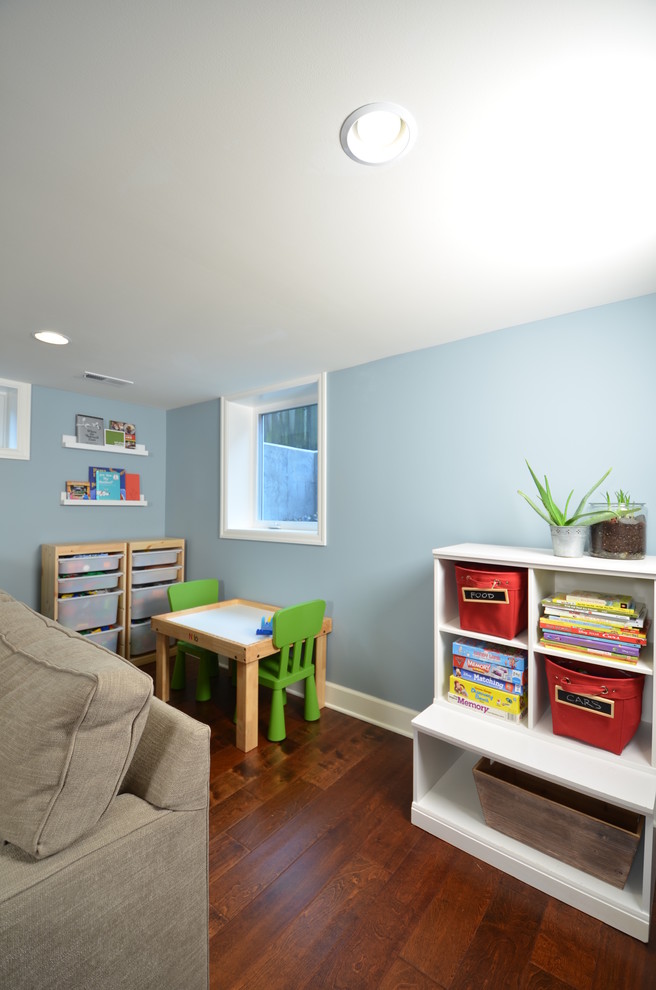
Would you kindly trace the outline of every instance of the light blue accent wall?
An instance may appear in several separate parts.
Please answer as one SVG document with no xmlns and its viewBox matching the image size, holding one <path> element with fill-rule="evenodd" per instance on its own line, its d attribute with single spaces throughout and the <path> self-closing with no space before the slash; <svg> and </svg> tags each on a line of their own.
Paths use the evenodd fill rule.
<svg viewBox="0 0 656 990">
<path fill-rule="evenodd" d="M 119 397 L 114 401 L 100 400 L 70 392 L 33 386 L 31 418 L 31 456 L 29 461 L 16 461 L 0 458 L 0 587 L 37 610 L 40 605 L 41 543 L 68 543 L 160 537 L 164 535 L 166 481 L 166 414 L 162 411 L 126 402 Z M 60 493 L 65 490 L 65 480 L 86 480 L 89 465 L 125 467 L 128 472 L 140 474 L 142 490 L 149 504 L 146 508 L 93 506 L 69 507 L 60 505 Z M 119 450 L 110 454 L 62 448 L 62 435 L 75 435 L 75 413 L 98 416 L 107 421 L 111 418 L 136 424 L 137 438 L 149 451 L 149 457 L 127 455 Z"/>
<path fill-rule="evenodd" d="M 328 546 L 312 547 L 219 539 L 219 400 L 168 412 L 166 533 L 187 536 L 187 577 L 219 576 L 226 597 L 248 597 L 279 605 L 317 596 L 325 597 L 335 625 L 328 644 L 328 680 L 416 710 L 431 702 L 433 687 L 433 621 L 432 548 L 463 541 L 549 547 L 549 528 L 516 493 L 533 485 L 523 459 L 549 478 L 556 496 L 563 501 L 572 487 L 577 501 L 609 465 L 614 469 L 604 488 L 623 488 L 652 506 L 647 553 L 656 554 L 656 465 L 651 455 L 656 419 L 656 294 L 350 368 L 328 376 Z"/>
<path fill-rule="evenodd" d="M 250 597 L 282 604 L 317 596 L 325 597 L 335 625 L 327 648 L 329 681 L 417 710 L 432 698 L 432 547 L 465 541 L 548 547 L 548 529 L 515 492 L 532 486 L 523 458 L 549 477 L 555 493 L 562 501 L 571 487 L 579 497 L 611 464 L 614 469 L 605 487 L 626 489 L 649 504 L 648 553 L 656 555 L 656 467 L 652 454 L 656 416 L 656 294 L 521 327 L 517 327 L 333 373 L 328 376 L 328 545 L 324 547 L 267 544 L 219 539 L 219 400 L 164 413 L 117 398 L 113 402 L 40 387 L 32 388 L 31 461 L 0 460 L 0 587 L 38 609 L 40 603 L 40 544 L 170 536 L 187 538 L 187 577 L 219 576 L 224 595 Z M 137 423 L 137 439 L 149 449 L 149 458 L 124 456 L 125 466 L 139 473 L 148 508 L 62 507 L 59 500 L 67 479 L 85 478 L 90 464 L 99 462 L 91 452 L 63 449 L 61 435 L 73 433 L 76 412 Z"/>
</svg>

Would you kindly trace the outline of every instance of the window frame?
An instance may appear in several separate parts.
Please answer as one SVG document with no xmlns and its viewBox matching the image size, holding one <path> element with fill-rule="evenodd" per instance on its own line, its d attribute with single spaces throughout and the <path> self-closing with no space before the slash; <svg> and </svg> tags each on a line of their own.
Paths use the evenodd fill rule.
<svg viewBox="0 0 656 990">
<path fill-rule="evenodd" d="M 221 398 L 220 515 L 220 538 L 242 539 L 266 542 L 326 545 L 326 373 L 311 377 Z M 315 403 L 317 407 L 317 522 L 260 521 L 258 516 L 259 416 L 263 413 Z"/>
<path fill-rule="evenodd" d="M 31 412 L 31 384 L 17 381 L 0 378 L 0 389 L 10 389 L 16 391 L 16 447 L 0 446 L 0 458 L 23 460 L 30 460 Z M 3 403 L 5 407 L 1 414 L 3 419 L 8 415 L 8 407 Z"/>
</svg>

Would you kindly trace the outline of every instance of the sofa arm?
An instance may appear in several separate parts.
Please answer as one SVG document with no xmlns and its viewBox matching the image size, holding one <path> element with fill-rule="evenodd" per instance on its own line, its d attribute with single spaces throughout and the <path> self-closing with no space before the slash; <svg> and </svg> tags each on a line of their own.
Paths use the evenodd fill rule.
<svg viewBox="0 0 656 990">
<path fill-rule="evenodd" d="M 199 810 L 208 806 L 209 800 L 210 728 L 154 697 L 151 701 L 146 725 L 120 790 L 134 794 L 156 807 L 177 811 Z"/>
</svg>

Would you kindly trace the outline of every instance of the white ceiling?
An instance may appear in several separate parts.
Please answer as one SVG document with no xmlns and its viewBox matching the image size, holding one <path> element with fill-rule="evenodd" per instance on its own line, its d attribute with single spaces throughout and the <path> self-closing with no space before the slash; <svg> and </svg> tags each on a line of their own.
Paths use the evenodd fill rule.
<svg viewBox="0 0 656 990">
<path fill-rule="evenodd" d="M 93 395 L 117 396 L 117 388 L 85 382 L 84 369 L 134 381 L 119 393 L 127 401 L 168 408 L 352 365 L 566 312 L 656 291 L 656 2 L 650 0 L 112 0 L 0 0 L 0 376 Z M 357 106 L 383 99 L 405 105 L 419 124 L 416 145 L 399 163 L 378 167 L 359 166 L 340 149 L 340 123 Z M 40 328 L 57 329 L 72 338 L 66 349 L 41 346 L 30 335 Z"/>
</svg>

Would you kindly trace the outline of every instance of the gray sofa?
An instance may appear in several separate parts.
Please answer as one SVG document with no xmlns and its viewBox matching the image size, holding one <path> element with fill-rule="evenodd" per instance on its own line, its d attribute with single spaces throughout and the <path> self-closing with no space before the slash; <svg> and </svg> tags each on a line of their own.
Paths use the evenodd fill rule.
<svg viewBox="0 0 656 990">
<path fill-rule="evenodd" d="M 127 661 L 37 613 L 0 590 L 0 988 L 16 990 L 208 990 L 208 844 L 209 728 L 152 697 L 152 679 Z"/>
</svg>

